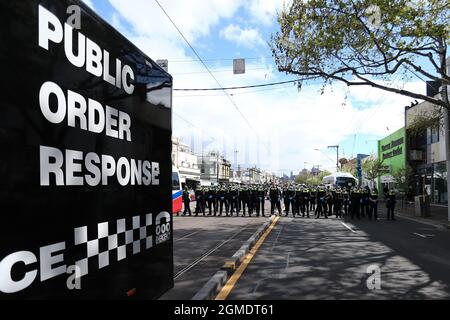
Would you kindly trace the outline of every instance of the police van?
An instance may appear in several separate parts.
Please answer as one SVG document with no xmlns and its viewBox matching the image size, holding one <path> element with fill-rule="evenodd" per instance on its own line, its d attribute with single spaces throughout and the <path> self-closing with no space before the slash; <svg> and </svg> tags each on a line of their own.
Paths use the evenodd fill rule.
<svg viewBox="0 0 450 320">
<path fill-rule="evenodd" d="M 172 77 L 80 0 L 29 0 L 25 1 L 0 1 L 0 67 L 2 71 L 0 86 L 2 90 L 0 130 L 1 165 L 0 170 L 0 205 L 3 215 L 0 225 L 0 299 L 156 299 L 173 286 L 172 191 L 171 143 L 172 127 Z"/>
<path fill-rule="evenodd" d="M 322 182 L 323 184 L 333 186 L 338 186 L 342 188 L 351 188 L 357 185 L 358 181 L 354 176 L 349 173 L 343 172 L 337 172 L 330 175 L 323 177 Z"/>
</svg>

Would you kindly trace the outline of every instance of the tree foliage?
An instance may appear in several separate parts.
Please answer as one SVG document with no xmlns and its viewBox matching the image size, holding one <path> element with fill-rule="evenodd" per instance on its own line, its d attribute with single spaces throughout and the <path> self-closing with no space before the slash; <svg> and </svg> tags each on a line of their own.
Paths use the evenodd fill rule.
<svg viewBox="0 0 450 320">
<path fill-rule="evenodd" d="M 309 172 L 306 174 L 301 174 L 296 177 L 295 182 L 301 184 L 312 185 L 316 186 L 322 183 L 322 179 L 326 176 L 331 174 L 331 172 L 325 170 L 325 171 L 320 172 L 317 176 L 313 176 L 311 172 Z"/>
<path fill-rule="evenodd" d="M 368 180 L 373 181 L 383 174 L 383 160 L 379 159 L 374 155 L 371 155 L 362 161 L 361 167 L 363 173 Z"/>
<path fill-rule="evenodd" d="M 394 86 L 388 81 L 393 81 L 393 75 L 398 75 L 405 80 L 414 73 L 427 80 L 439 81 L 450 86 L 450 78 L 446 68 L 446 57 L 450 31 L 450 2 L 446 0 L 308 0 L 293 0 L 291 5 L 280 12 L 277 19 L 281 30 L 271 38 L 271 47 L 279 71 L 298 76 L 300 88 L 304 81 L 312 79 L 323 79 L 324 86 L 339 81 L 351 86 L 369 86 L 415 98 L 425 100 L 437 105 L 449 107 L 447 91 L 443 92 L 444 97 L 429 97 L 421 93 Z M 422 67 L 425 63 L 431 67 L 426 69 Z"/>
<path fill-rule="evenodd" d="M 408 165 L 403 168 L 400 168 L 391 172 L 391 174 L 399 190 L 406 192 L 407 192 L 409 186 L 411 186 L 413 181 L 413 169 L 409 166 Z"/>
</svg>

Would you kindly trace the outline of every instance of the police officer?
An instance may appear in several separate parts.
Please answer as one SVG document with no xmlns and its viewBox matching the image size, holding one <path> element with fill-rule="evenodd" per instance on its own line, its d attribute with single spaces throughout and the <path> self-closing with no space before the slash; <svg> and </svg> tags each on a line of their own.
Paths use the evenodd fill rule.
<svg viewBox="0 0 450 320">
<path fill-rule="evenodd" d="M 325 202 L 324 207 L 325 208 L 324 213 L 325 215 L 330 216 L 332 215 L 333 203 L 334 199 L 333 198 L 333 189 L 328 186 L 327 186 L 325 198 Z"/>
<path fill-rule="evenodd" d="M 325 197 L 326 195 L 326 190 L 322 187 L 324 186 L 320 186 L 317 188 L 316 195 L 316 202 L 317 204 L 315 212 L 316 216 L 314 217 L 317 219 L 323 214 L 325 218 L 328 218 L 326 212 L 324 212 L 325 205 L 326 201 Z"/>
<path fill-rule="evenodd" d="M 301 206 L 300 208 L 302 213 L 302 217 L 305 217 L 305 211 L 308 219 L 310 217 L 309 214 L 309 203 L 310 193 L 309 189 L 305 186 L 302 186 L 301 191 L 301 197 L 300 195 L 301 202 Z"/>
<path fill-rule="evenodd" d="M 350 214 L 352 221 L 354 218 L 356 214 L 356 216 L 359 220 L 360 218 L 360 210 L 361 198 L 361 194 L 359 188 L 355 187 L 354 187 L 350 193 L 350 205 L 351 203 L 350 210 Z"/>
<path fill-rule="evenodd" d="M 280 202 L 281 194 L 280 189 L 273 183 L 269 190 L 269 195 L 271 206 L 271 210 L 270 208 L 271 215 L 274 215 L 274 210 L 275 206 L 277 207 L 279 215 L 281 216 L 281 206 Z"/>
<path fill-rule="evenodd" d="M 387 220 L 391 220 L 393 221 L 395 220 L 394 213 L 396 202 L 396 193 L 392 187 L 388 192 L 386 196 L 387 217 Z"/>
<path fill-rule="evenodd" d="M 293 216 L 294 217 L 295 217 L 296 211 L 296 189 L 294 184 L 290 184 L 288 187 L 288 197 L 289 205 L 290 205 Z M 286 216 L 288 216 L 288 213 L 286 213 Z"/>
<path fill-rule="evenodd" d="M 237 217 L 239 214 L 239 190 L 238 186 L 232 185 L 229 192 L 230 210 L 230 214 L 232 217 L 235 210 L 236 212 Z"/>
<path fill-rule="evenodd" d="M 372 218 L 372 216 L 374 217 L 374 221 L 377 221 L 378 219 L 377 209 L 378 205 L 378 191 L 376 187 L 377 186 L 374 186 L 371 191 L 369 198 L 369 203 L 370 207 L 369 214 L 369 220 L 373 219 Z"/>
<path fill-rule="evenodd" d="M 342 218 L 342 212 L 343 196 L 342 191 L 340 187 L 338 187 L 335 189 L 334 200 L 334 211 L 336 218 Z"/>
<path fill-rule="evenodd" d="M 258 195 L 259 208 L 261 209 L 261 214 L 264 218 L 265 214 L 264 210 L 265 199 L 266 193 L 264 185 L 260 184 L 258 187 L 257 193 Z M 259 211 L 258 214 L 259 216 Z"/>
<path fill-rule="evenodd" d="M 300 217 L 300 211 L 302 211 L 302 207 L 304 204 L 303 202 L 304 200 L 302 196 L 303 196 L 303 189 L 301 185 L 297 185 L 296 188 L 294 205 L 293 214 L 295 218 L 295 215 L 299 215 Z"/>
<path fill-rule="evenodd" d="M 365 215 L 369 216 L 370 206 L 369 208 L 370 203 L 369 200 L 370 194 L 370 190 L 368 186 L 366 186 L 362 191 L 361 209 L 361 213 L 362 217 L 365 217 Z"/>
<path fill-rule="evenodd" d="M 349 189 L 348 188 L 344 188 L 342 195 L 343 197 L 343 203 L 344 215 L 348 215 L 349 211 L 350 201 L 349 193 Z"/>
<path fill-rule="evenodd" d="M 215 191 L 213 186 L 209 187 L 206 194 L 209 211 L 209 214 L 207 215 L 212 215 L 212 212 L 216 213 L 215 200 Z"/>
<path fill-rule="evenodd" d="M 183 191 L 182 197 L 184 206 L 183 216 L 187 214 L 185 213 L 189 213 L 189 216 L 191 216 L 190 201 L 190 194 L 187 187 L 185 187 Z"/>
<path fill-rule="evenodd" d="M 285 214 L 287 216 L 289 212 L 290 200 L 289 201 L 288 187 L 286 183 L 283 187 L 282 192 L 282 197 L 284 202 Z"/>
<path fill-rule="evenodd" d="M 200 186 L 198 186 L 195 191 L 195 197 L 196 205 L 195 212 L 195 216 L 198 216 L 198 212 L 202 212 L 204 216 L 205 212 L 204 214 L 204 192 L 202 187 Z"/>
<path fill-rule="evenodd" d="M 248 189 L 246 185 L 242 186 L 239 194 L 240 202 L 240 210 L 241 208 L 243 212 L 243 216 L 245 216 L 245 209 L 248 203 Z"/>
<path fill-rule="evenodd" d="M 316 198 L 315 199 L 316 188 L 313 186 L 312 186 L 309 191 L 309 209 L 310 211 L 314 211 L 315 210 L 315 206 Z"/>
<path fill-rule="evenodd" d="M 222 216 L 223 211 L 223 207 L 225 204 L 226 213 L 228 216 L 228 210 L 226 202 L 226 190 L 224 185 L 220 185 L 222 186 L 219 186 L 217 192 L 217 196 L 220 206 L 219 212 L 219 216 Z"/>
</svg>

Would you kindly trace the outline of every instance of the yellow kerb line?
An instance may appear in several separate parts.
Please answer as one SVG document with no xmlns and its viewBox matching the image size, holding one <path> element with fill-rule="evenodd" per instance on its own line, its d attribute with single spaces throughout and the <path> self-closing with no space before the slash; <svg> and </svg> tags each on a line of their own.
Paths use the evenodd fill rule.
<svg viewBox="0 0 450 320">
<path fill-rule="evenodd" d="M 236 270 L 216 297 L 215 300 L 225 300 L 228 296 L 245 270 L 260 247 L 266 238 L 270 233 L 279 219 L 279 216 L 277 216 L 269 227 L 246 256 L 241 264 L 237 270 Z"/>
</svg>

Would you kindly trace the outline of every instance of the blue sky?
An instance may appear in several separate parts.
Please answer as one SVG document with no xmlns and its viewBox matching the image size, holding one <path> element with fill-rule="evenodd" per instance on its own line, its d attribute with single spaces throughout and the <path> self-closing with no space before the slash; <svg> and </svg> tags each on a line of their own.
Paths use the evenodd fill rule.
<svg viewBox="0 0 450 320">
<path fill-rule="evenodd" d="M 294 85 L 234 91 L 232 99 L 239 110 L 221 92 L 174 92 L 173 105 L 173 133 L 199 153 L 205 153 L 210 149 L 218 149 L 234 162 L 236 154 L 239 165 L 255 165 L 278 173 L 296 171 L 318 165 L 331 170 L 335 167 L 335 149 L 327 149 L 328 145 L 340 144 L 340 156 L 354 156 L 358 153 L 369 154 L 376 151 L 376 141 L 404 126 L 404 106 L 410 104 L 411 99 L 367 87 L 349 88 L 338 84 L 328 89 L 321 96 L 319 86 L 313 83 L 303 88 L 299 93 Z M 202 1 L 160 0 L 161 4 L 182 31 L 199 54 L 206 62 L 222 86 L 241 86 L 289 80 L 295 78 L 277 72 L 267 43 L 271 35 L 277 31 L 276 12 L 282 9 L 284 0 L 214 0 Z M 169 72 L 174 76 L 174 88 L 201 88 L 218 87 L 216 83 L 200 63 L 196 62 L 192 52 L 153 0 L 86 0 L 100 16 L 111 24 L 153 59 L 169 59 Z M 246 75 L 232 75 L 232 58 L 253 58 L 246 60 Z M 425 85 L 419 80 L 405 83 L 394 78 L 394 83 L 425 92 Z"/>
</svg>

